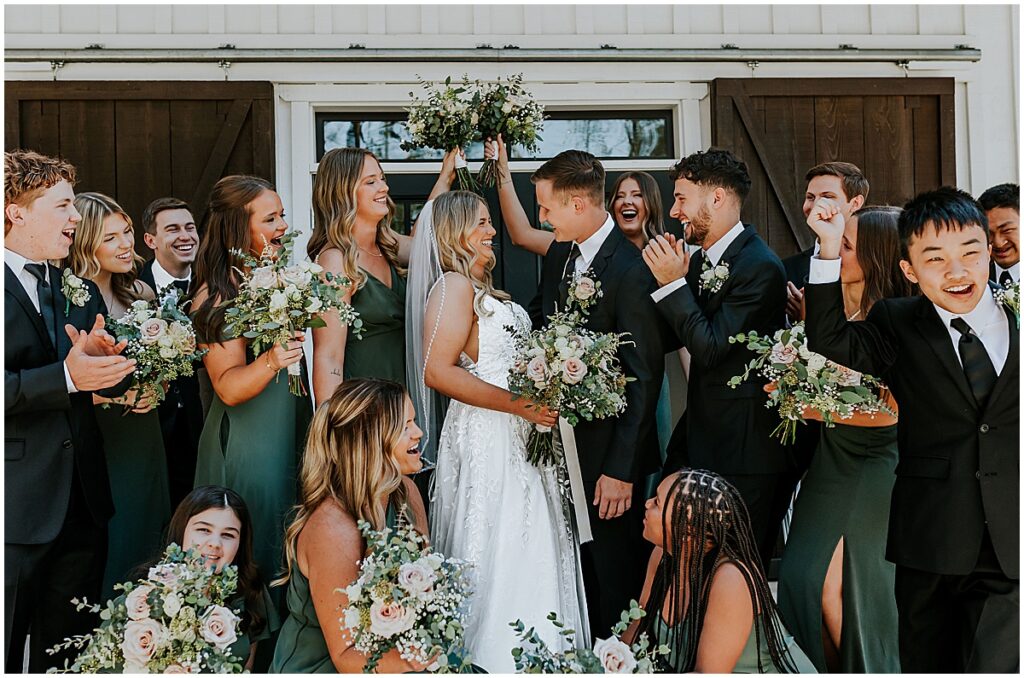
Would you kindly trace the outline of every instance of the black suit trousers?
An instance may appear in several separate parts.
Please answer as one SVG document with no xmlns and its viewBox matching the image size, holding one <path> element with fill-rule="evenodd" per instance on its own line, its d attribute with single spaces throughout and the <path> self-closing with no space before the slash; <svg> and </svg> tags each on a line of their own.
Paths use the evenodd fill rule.
<svg viewBox="0 0 1024 678">
<path fill-rule="evenodd" d="M 100 603 L 101 588 L 107 549 L 107 529 L 95 524 L 86 506 L 77 472 L 73 476 L 68 510 L 62 527 L 55 540 L 39 545 L 5 544 L 5 621 L 6 673 L 22 673 L 26 633 L 30 638 L 28 669 L 30 673 L 42 673 L 51 667 L 63 667 L 66 658 L 70 664 L 76 654 L 74 650 L 51 656 L 45 650 L 72 636 L 86 633 L 100 624 L 99 618 L 85 610 L 78 612 L 71 602 L 72 598 L 86 598 L 89 603 Z"/>
<path fill-rule="evenodd" d="M 902 673 L 1019 673 L 1019 580 L 1011 579 L 1003 573 L 986 529 L 977 566 L 968 575 L 941 575 L 896 565 L 895 593 L 898 612 L 900 661 Z"/>
</svg>

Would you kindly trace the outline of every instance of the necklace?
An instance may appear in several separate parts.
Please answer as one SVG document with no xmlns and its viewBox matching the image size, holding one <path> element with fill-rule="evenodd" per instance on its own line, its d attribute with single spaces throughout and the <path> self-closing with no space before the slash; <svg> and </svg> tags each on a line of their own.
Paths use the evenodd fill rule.
<svg viewBox="0 0 1024 678">
<path fill-rule="evenodd" d="M 384 256 L 382 252 L 375 253 L 357 245 L 358 249 L 372 256 L 380 258 Z"/>
<path fill-rule="evenodd" d="M 847 318 L 848 321 L 852 321 L 856 319 L 860 314 L 861 312 L 859 308 L 855 313 Z"/>
</svg>

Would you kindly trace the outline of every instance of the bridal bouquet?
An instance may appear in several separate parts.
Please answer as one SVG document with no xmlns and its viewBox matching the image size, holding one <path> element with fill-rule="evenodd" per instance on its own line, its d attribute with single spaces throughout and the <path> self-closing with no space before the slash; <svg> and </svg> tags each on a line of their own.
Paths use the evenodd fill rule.
<svg viewBox="0 0 1024 678">
<path fill-rule="evenodd" d="M 119 342 L 126 339 L 128 343 L 122 354 L 137 361 L 133 387 L 136 393 L 136 406 L 146 392 L 154 394 L 157 404 L 166 397 L 165 384 L 181 376 L 192 376 L 194 362 L 200 359 L 206 351 L 197 348 L 196 336 L 190 319 L 180 305 L 180 292 L 175 286 L 169 286 L 153 301 L 135 300 L 120 319 L 107 321 L 106 329 Z"/>
<path fill-rule="evenodd" d="M 414 99 L 407 109 L 408 115 L 407 125 L 412 140 L 400 144 L 404 151 L 420 148 L 430 148 L 446 152 L 464 146 L 474 139 L 476 126 L 479 121 L 479 115 L 464 95 L 471 85 L 464 75 L 462 86 L 452 86 L 450 75 L 442 85 L 420 81 L 426 92 L 426 98 L 416 98 L 413 92 L 408 93 Z M 456 178 L 460 189 L 475 191 L 477 187 L 461 155 L 456 161 Z"/>
<path fill-rule="evenodd" d="M 559 652 L 553 652 L 533 628 L 527 629 L 520 619 L 510 623 L 520 640 L 518 646 L 512 649 L 516 673 L 618 673 L 639 674 L 655 672 L 659 657 L 668 655 L 670 651 L 666 644 L 652 647 L 645 632 L 631 646 L 622 641 L 621 637 L 632 622 L 641 618 L 646 614 L 634 599 L 629 610 L 622 613 L 621 620 L 612 630 L 612 637 L 595 641 L 594 648 L 576 648 L 574 640 L 575 631 L 565 627 L 553 611 L 547 617 L 569 644 L 569 649 Z"/>
<path fill-rule="evenodd" d="M 522 73 L 510 76 L 503 82 L 500 77 L 495 83 L 482 85 L 478 82 L 472 98 L 476 116 L 477 139 L 496 139 L 499 133 L 508 147 L 518 144 L 531 151 L 538 151 L 537 142 L 543 139 L 538 135 L 544 120 L 544 109 L 522 85 L 523 77 Z M 484 162 L 477 177 L 481 186 L 494 187 L 498 180 L 498 168 L 496 159 L 489 159 Z"/>
<path fill-rule="evenodd" d="M 218 574 L 196 551 L 183 552 L 177 544 L 170 544 L 160 562 L 149 570 L 147 577 L 134 583 L 116 584 L 114 589 L 124 592 L 103 607 L 73 598 L 78 610 L 89 608 L 100 616 L 102 624 L 89 634 L 68 639 L 48 651 L 51 655 L 61 650 L 74 648 L 81 651 L 72 664 L 56 672 L 91 673 L 242 673 L 244 659 L 231 655 L 230 648 L 238 638 L 239 616 L 227 606 L 237 587 L 237 568 L 228 565 Z"/>
<path fill-rule="evenodd" d="M 258 259 L 247 253 L 235 250 L 234 254 L 242 259 L 248 272 L 235 268 L 242 280 L 236 297 L 226 312 L 225 333 L 231 338 L 243 337 L 250 340 L 257 356 L 276 344 L 287 345 L 296 331 L 326 326 L 321 314 L 336 310 L 341 322 L 349 326 L 352 334 L 359 338 L 363 323 L 357 313 L 343 298 L 350 283 L 346 278 L 324 272 L 318 264 L 306 261 L 289 264 L 296 232 L 291 231 L 280 238 L 281 248 L 279 253 L 268 243 Z M 290 393 L 299 396 L 307 395 L 301 376 L 301 363 L 294 363 L 288 367 Z"/>
<path fill-rule="evenodd" d="M 732 378 L 728 383 L 733 389 L 747 380 L 752 372 L 768 378 L 771 383 L 767 406 L 776 408 L 782 421 L 772 433 L 785 443 L 792 443 L 795 439 L 797 424 L 805 420 L 805 409 L 819 412 L 826 426 L 833 427 L 835 417 L 848 418 L 855 413 L 871 414 L 884 413 L 894 417 L 894 413 L 884 400 L 884 386 L 879 380 L 837 364 L 808 349 L 803 322 L 788 329 L 778 330 L 772 337 L 762 336 L 754 332 L 729 337 L 729 343 L 744 343 L 757 355 L 747 366 L 743 374 Z"/>
<path fill-rule="evenodd" d="M 346 594 L 348 602 L 342 613 L 342 630 L 351 635 L 355 648 L 369 657 L 363 672 L 373 672 L 385 653 L 396 647 L 403 659 L 427 665 L 430 672 L 457 673 L 471 666 L 464 648 L 464 627 L 468 600 L 471 593 L 468 563 L 432 552 L 425 538 L 413 527 L 403 522 L 398 528 L 375 531 L 366 521 L 359 521 L 359 527 L 367 543 L 368 555 L 361 561 L 359 578 L 347 588 L 337 590 Z"/>
</svg>

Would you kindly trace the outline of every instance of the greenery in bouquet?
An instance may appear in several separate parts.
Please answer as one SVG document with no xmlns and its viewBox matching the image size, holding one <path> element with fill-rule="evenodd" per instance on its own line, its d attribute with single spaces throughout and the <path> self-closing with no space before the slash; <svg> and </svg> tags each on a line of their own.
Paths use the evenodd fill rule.
<svg viewBox="0 0 1024 678">
<path fill-rule="evenodd" d="M 538 149 L 537 142 L 543 139 L 538 135 L 543 125 L 544 109 L 523 86 L 523 73 L 508 76 L 504 81 L 499 76 L 496 82 L 485 84 L 477 83 L 472 98 L 472 105 L 475 112 L 477 139 L 496 139 L 500 133 L 508 148 L 518 144 L 535 153 Z M 497 160 L 491 159 L 484 162 L 477 177 L 479 184 L 485 187 L 495 187 L 499 178 Z"/>
<path fill-rule="evenodd" d="M 136 394 L 135 406 L 145 394 L 154 394 L 156 405 L 166 397 L 166 384 L 179 377 L 193 376 L 194 362 L 202 358 L 206 350 L 198 349 L 195 332 L 191 320 L 182 307 L 180 292 L 176 287 L 170 286 L 159 292 L 158 298 L 152 301 L 136 300 L 118 320 L 106 320 L 106 330 L 119 342 L 126 339 L 127 345 L 122 355 L 136 360 L 136 368 L 133 374 L 133 389 Z"/>
<path fill-rule="evenodd" d="M 348 602 L 342 610 L 341 629 L 352 638 L 354 647 L 369 657 L 363 672 L 374 672 L 381 658 L 392 649 L 397 649 L 403 659 L 425 665 L 430 672 L 443 673 L 469 672 L 471 662 L 464 646 L 464 630 L 471 587 L 468 563 L 432 551 L 426 540 L 403 516 L 397 528 L 377 531 L 364 521 L 358 523 L 367 544 L 367 556 L 360 562 L 359 578 L 348 587 L 338 590 L 346 595 Z"/>
<path fill-rule="evenodd" d="M 558 631 L 569 647 L 561 651 L 553 651 L 532 626 L 528 630 L 520 619 L 510 623 L 520 641 L 512 650 L 516 673 L 557 673 L 561 674 L 580 673 L 616 673 L 639 674 L 653 673 L 659 669 L 660 657 L 667 656 L 671 650 L 665 645 L 652 646 L 645 632 L 631 646 L 620 639 L 631 623 L 642 618 L 647 613 L 632 599 L 629 611 L 622 612 L 621 619 L 612 630 L 612 638 L 596 640 L 593 648 L 577 648 L 575 644 L 575 630 L 566 627 L 553 611 L 546 617 Z"/>
<path fill-rule="evenodd" d="M 804 422 L 804 409 L 810 409 L 820 413 L 826 426 L 833 427 L 835 417 L 847 418 L 856 413 L 873 414 L 882 412 L 894 416 L 894 412 L 884 403 L 884 385 L 877 379 L 837 364 L 808 349 L 803 322 L 788 329 L 780 329 L 771 337 L 751 332 L 730 337 L 729 343 L 745 343 L 757 356 L 747 364 L 743 374 L 731 378 L 728 383 L 734 389 L 755 373 L 767 378 L 772 385 L 766 406 L 777 410 L 781 421 L 772 434 L 787 444 L 794 442 L 798 423 Z"/>
<path fill-rule="evenodd" d="M 465 75 L 461 85 L 452 85 L 450 75 L 443 84 L 420 81 L 425 92 L 425 98 L 417 98 L 413 92 L 408 93 L 413 100 L 407 109 L 408 115 L 407 126 L 412 140 L 401 143 L 403 150 L 412 150 L 420 148 L 429 148 L 445 152 L 466 146 L 475 136 L 475 128 L 478 122 L 478 114 L 472 107 L 467 93 L 471 85 Z M 459 157 L 456 161 L 456 177 L 459 189 L 477 191 L 476 183 L 463 160 Z"/>
<path fill-rule="evenodd" d="M 257 356 L 277 344 L 286 345 L 297 331 L 326 326 L 321 314 L 335 311 L 342 323 L 349 326 L 351 335 L 361 339 L 362 321 L 350 304 L 343 300 L 351 281 L 346 278 L 325 271 L 317 264 L 305 260 L 290 265 L 296 232 L 291 231 L 280 238 L 281 246 L 278 252 L 268 243 L 258 259 L 246 252 L 234 251 L 235 255 L 241 258 L 246 270 L 235 268 L 242 280 L 236 298 L 227 303 L 225 333 L 232 338 L 243 337 L 249 340 Z M 301 363 L 296 363 L 288 366 L 290 393 L 303 396 L 307 394 L 301 375 Z"/>
<path fill-rule="evenodd" d="M 72 599 L 78 610 L 89 609 L 100 616 L 101 624 L 89 634 L 68 639 L 47 651 L 52 654 L 65 649 L 81 650 L 75 660 L 60 670 L 50 671 L 61 673 L 242 673 L 244 659 L 231 654 L 230 647 L 238 640 L 240 616 L 228 606 L 237 587 L 237 568 L 228 565 L 218 572 L 195 550 L 183 551 L 177 544 L 171 544 L 158 564 L 150 568 L 145 579 L 115 585 L 115 591 L 123 592 L 102 607 L 77 599 Z"/>
</svg>

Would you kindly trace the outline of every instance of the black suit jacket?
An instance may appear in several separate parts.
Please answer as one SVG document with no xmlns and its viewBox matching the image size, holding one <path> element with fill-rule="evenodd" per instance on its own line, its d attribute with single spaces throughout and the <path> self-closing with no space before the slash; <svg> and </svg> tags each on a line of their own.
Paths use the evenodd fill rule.
<svg viewBox="0 0 1024 678">
<path fill-rule="evenodd" d="M 786 281 L 791 282 L 798 288 L 804 287 L 808 279 L 810 267 L 810 261 L 814 252 L 813 244 L 810 248 L 786 258 L 782 262 L 785 272 Z"/>
<path fill-rule="evenodd" d="M 695 254 L 686 277 L 687 283 L 658 302 L 657 307 L 673 329 L 677 340 L 692 356 L 688 385 L 687 408 L 679 425 L 685 427 L 683 436 L 673 435 L 675 444 L 684 439 L 683 459 L 687 465 L 726 474 L 762 474 L 782 472 L 792 467 L 790 456 L 771 434 L 778 423 L 778 414 L 766 407 L 765 381 L 756 376 L 734 389 L 726 385 L 732 377 L 742 374 L 746 365 L 755 355 L 742 344 L 729 344 L 730 336 L 751 331 L 770 335 L 783 326 L 786 300 L 784 270 L 779 259 L 758 236 L 753 226 L 745 225 L 742 233 L 727 247 L 720 262 L 729 264 L 729 274 L 720 291 L 700 293 L 698 285 L 704 253 Z"/>
<path fill-rule="evenodd" d="M 613 228 L 589 267 L 601 285 L 602 297 L 591 310 L 585 327 L 596 332 L 630 333 L 626 340 L 634 342 L 620 347 L 619 355 L 625 374 L 636 379 L 625 386 L 627 409 L 620 417 L 589 422 L 582 421 L 574 428 L 584 483 L 591 494 L 600 475 L 634 483 L 660 466 L 660 455 L 654 422 L 656 405 L 664 373 L 664 352 L 660 322 L 649 295 L 656 287 L 656 282 L 641 258 L 640 252 L 617 228 Z M 544 259 L 541 284 L 529 308 L 534 327 L 541 328 L 560 303 L 560 284 L 572 243 L 553 242 Z"/>
<path fill-rule="evenodd" d="M 55 539 L 64 522 L 73 482 L 78 477 L 91 517 L 97 525 L 105 526 L 113 511 L 101 434 L 96 423 L 91 392 L 68 393 L 62 362 L 72 346 L 64 328 L 65 322 L 85 330 L 90 329 L 97 313 L 107 314 L 98 288 L 87 280 L 91 299 L 82 307 L 71 305 L 66 315 L 59 269 L 49 266 L 49 277 L 54 293 L 57 347 L 53 346 L 43 322 L 14 272 L 5 264 L 5 343 L 5 544 L 45 544 Z M 130 378 L 103 393 L 107 395 L 123 395 L 130 383 Z"/>
<path fill-rule="evenodd" d="M 984 408 L 975 401 L 949 335 L 933 305 L 925 296 L 880 300 L 863 322 L 847 322 L 843 314 L 840 282 L 806 286 L 808 347 L 843 365 L 884 379 L 899 405 L 898 441 L 899 457 L 891 506 L 887 558 L 896 564 L 939 574 L 966 575 L 975 568 L 986 525 L 1003 572 L 1016 580 L 1019 574 L 1019 328 L 1008 309 L 1010 344 L 1007 360 Z"/>
</svg>

